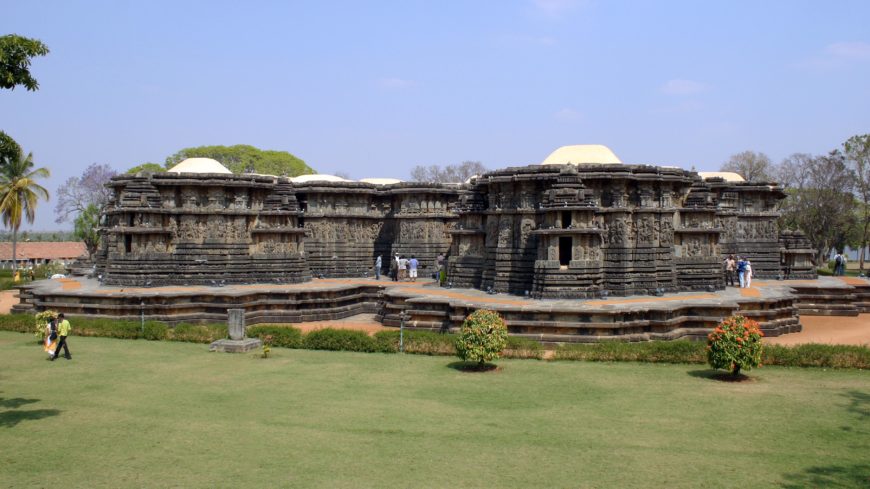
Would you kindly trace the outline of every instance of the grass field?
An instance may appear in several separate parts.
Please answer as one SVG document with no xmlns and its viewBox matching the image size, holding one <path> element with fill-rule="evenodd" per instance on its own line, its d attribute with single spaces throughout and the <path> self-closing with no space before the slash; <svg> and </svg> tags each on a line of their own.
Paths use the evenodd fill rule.
<svg viewBox="0 0 870 489">
<path fill-rule="evenodd" d="M 0 487 L 651 487 L 868 487 L 870 481 L 870 372 L 765 367 L 751 372 L 752 382 L 728 383 L 715 380 L 699 365 L 680 365 L 502 360 L 498 372 L 465 373 L 451 367 L 452 358 L 274 349 L 272 358 L 206 352 L 206 345 L 72 337 L 73 360 L 46 361 L 31 335 L 0 331 Z"/>
</svg>

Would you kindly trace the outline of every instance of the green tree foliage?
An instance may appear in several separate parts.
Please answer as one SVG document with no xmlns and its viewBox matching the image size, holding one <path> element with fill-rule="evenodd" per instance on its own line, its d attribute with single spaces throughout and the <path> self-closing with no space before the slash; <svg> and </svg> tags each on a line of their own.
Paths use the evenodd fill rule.
<svg viewBox="0 0 870 489">
<path fill-rule="evenodd" d="M 0 36 L 0 88 L 13 90 L 17 86 L 23 86 L 30 91 L 36 91 L 39 83 L 32 77 L 30 70 L 31 58 L 48 54 L 49 50 L 41 41 L 12 34 Z"/>
<path fill-rule="evenodd" d="M 859 213 L 861 226 L 860 239 L 857 248 L 861 250 L 859 257 L 859 268 L 863 271 L 865 259 L 864 253 L 867 246 L 870 233 L 870 134 L 852 136 L 843 145 L 844 155 L 849 166 L 855 175 L 855 194 L 861 202 Z"/>
<path fill-rule="evenodd" d="M 101 208 L 91 202 L 74 220 L 74 234 L 76 238 L 84 242 L 90 259 L 98 249 L 100 238 L 98 230 L 101 211 Z"/>
<path fill-rule="evenodd" d="M 742 370 L 747 370 L 760 366 L 763 350 L 762 339 L 763 335 L 757 322 L 738 315 L 727 318 L 718 325 L 713 332 L 708 335 L 707 354 L 709 364 L 712 368 L 729 370 L 735 377 Z"/>
<path fill-rule="evenodd" d="M 16 158 L 22 151 L 20 147 L 14 139 L 13 139 L 4 132 L 0 130 L 0 162 L 10 159 Z"/>
<path fill-rule="evenodd" d="M 197 157 L 211 158 L 221 163 L 234 173 L 239 174 L 249 172 L 273 175 L 296 176 L 317 173 L 302 160 L 287 152 L 282 151 L 264 150 L 248 145 L 235 145 L 233 146 L 205 146 L 183 149 L 167 158 L 165 164 L 167 169 L 188 158 Z"/>
<path fill-rule="evenodd" d="M 816 249 L 816 264 L 824 263 L 833 249 L 842 249 L 854 236 L 854 228 L 858 223 L 856 219 L 856 200 L 852 192 L 855 178 L 853 173 L 848 167 L 842 153 L 835 150 L 824 156 L 813 156 L 805 154 L 794 154 L 779 164 L 778 177 L 785 189 L 788 197 L 781 204 L 780 228 L 799 229 L 803 231 Z"/>
<path fill-rule="evenodd" d="M 139 172 L 144 172 L 159 173 L 166 172 L 166 168 L 160 164 L 149 162 L 139 165 L 135 166 L 126 171 L 127 174 L 135 174 Z"/>
<path fill-rule="evenodd" d="M 480 366 L 499 357 L 507 342 L 507 329 L 504 321 L 498 313 L 490 310 L 477 310 L 468 316 L 464 322 L 455 343 L 457 354 L 463 361 L 477 362 Z"/>
<path fill-rule="evenodd" d="M 33 223 L 38 200 L 41 198 L 47 201 L 49 197 L 48 190 L 36 183 L 36 178 L 46 178 L 50 176 L 49 170 L 45 168 L 34 169 L 32 153 L 25 156 L 21 151 L 17 157 L 10 159 L 6 159 L 0 167 L 0 218 L 6 227 L 11 228 L 13 239 L 13 265 L 16 261 L 17 233 L 24 217 L 29 223 Z"/>
</svg>

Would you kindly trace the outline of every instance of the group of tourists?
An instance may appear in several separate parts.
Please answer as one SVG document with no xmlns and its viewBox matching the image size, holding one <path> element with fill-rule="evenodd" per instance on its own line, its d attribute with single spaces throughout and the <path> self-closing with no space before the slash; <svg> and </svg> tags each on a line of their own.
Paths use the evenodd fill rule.
<svg viewBox="0 0 870 489">
<path fill-rule="evenodd" d="M 845 254 L 838 252 L 834 258 L 834 276 L 844 276 L 847 263 L 847 258 Z"/>
<path fill-rule="evenodd" d="M 735 286 L 735 274 L 736 274 L 740 288 L 747 288 L 751 287 L 753 272 L 751 262 L 748 258 L 738 256 L 730 255 L 724 260 L 725 282 L 726 286 Z"/>
<path fill-rule="evenodd" d="M 410 258 L 397 253 L 391 262 L 389 272 L 392 281 L 407 281 L 415 282 L 418 276 L 419 262 L 413 254 Z M 375 271 L 376 279 L 379 280 L 382 263 L 382 258 L 378 256 L 375 263 Z"/>
<path fill-rule="evenodd" d="M 46 326 L 44 345 L 44 351 L 47 353 L 50 360 L 54 361 L 59 355 L 61 348 L 64 350 L 64 355 L 66 359 L 72 359 L 68 348 L 67 341 L 71 328 L 69 321 L 65 319 L 65 315 L 61 313 L 55 318 L 51 318 Z"/>
<path fill-rule="evenodd" d="M 409 258 L 397 253 L 391 261 L 389 271 L 389 277 L 394 281 L 407 281 L 416 282 L 420 265 L 419 260 L 413 255 Z M 435 267 L 435 271 L 432 278 L 438 281 L 439 285 L 444 286 L 446 279 L 446 258 L 442 252 L 436 257 Z M 377 256 L 374 265 L 374 271 L 375 279 L 379 281 L 383 265 L 383 260 L 382 256 Z"/>
</svg>

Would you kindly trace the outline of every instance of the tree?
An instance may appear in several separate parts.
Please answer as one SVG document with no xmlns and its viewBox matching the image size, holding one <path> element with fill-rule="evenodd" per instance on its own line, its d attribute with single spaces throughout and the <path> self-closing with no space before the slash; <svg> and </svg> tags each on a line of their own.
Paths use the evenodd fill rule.
<svg viewBox="0 0 870 489">
<path fill-rule="evenodd" d="M 32 77 L 30 70 L 31 58 L 48 55 L 49 49 L 41 41 L 12 34 L 0 36 L 0 88 L 13 90 L 17 86 L 23 86 L 29 91 L 36 91 L 39 83 Z"/>
<path fill-rule="evenodd" d="M 220 162 L 236 175 L 251 171 L 262 174 L 296 176 L 316 173 L 316 171 L 307 165 L 304 161 L 285 151 L 262 150 L 249 145 L 235 145 L 233 146 L 203 146 L 183 149 L 167 158 L 165 165 L 167 170 L 187 158 L 198 157 L 212 158 Z"/>
<path fill-rule="evenodd" d="M 32 152 L 26 156 L 21 152 L 15 158 L 7 159 L 0 169 L 0 216 L 4 225 L 12 230 L 12 258 L 14 267 L 17 262 L 17 235 L 23 216 L 29 224 L 34 222 L 37 203 L 40 198 L 48 201 L 49 195 L 47 190 L 36 183 L 36 178 L 46 178 L 50 176 L 49 170 L 45 168 L 34 169 Z"/>
<path fill-rule="evenodd" d="M 4 161 L 7 159 L 14 159 L 21 151 L 20 145 L 4 132 L 0 130 L 0 161 Z"/>
<path fill-rule="evenodd" d="M 101 209 L 108 201 L 111 195 L 111 190 L 105 186 L 118 173 L 108 165 L 94 163 L 87 167 L 80 177 L 71 177 L 56 190 L 57 202 L 55 206 L 56 222 L 61 223 L 69 220 L 71 216 L 76 216 L 84 212 L 87 207 L 92 204 Z"/>
<path fill-rule="evenodd" d="M 864 270 L 865 252 L 868 242 L 868 233 L 870 233 L 870 134 L 852 136 L 843 145 L 844 154 L 849 165 L 855 176 L 855 186 L 856 196 L 861 200 L 860 215 L 861 224 L 859 265 L 860 270 Z"/>
<path fill-rule="evenodd" d="M 457 165 L 448 165 L 444 167 L 437 165 L 424 166 L 420 165 L 414 167 L 411 172 L 411 179 L 416 182 L 433 183 L 463 183 L 473 176 L 480 175 L 486 172 L 487 168 L 477 161 L 466 161 Z"/>
<path fill-rule="evenodd" d="M 143 172 L 160 173 L 166 172 L 166 168 L 158 163 L 147 162 L 140 165 L 135 166 L 127 170 L 125 173 L 130 174 L 135 174 L 139 172 Z"/>
<path fill-rule="evenodd" d="M 779 170 L 786 188 L 787 197 L 781 205 L 781 228 L 801 229 L 816 249 L 817 263 L 823 263 L 834 247 L 842 248 L 849 239 L 855 225 L 855 200 L 852 193 L 854 176 L 846 164 L 845 158 L 840 151 L 835 150 L 825 156 L 810 157 L 802 154 L 792 155 L 781 164 Z"/>
<path fill-rule="evenodd" d="M 745 151 L 731 156 L 728 161 L 720 167 L 720 171 L 733 172 L 740 174 L 747 181 L 772 181 L 773 166 L 769 157 L 763 153 L 757 153 L 753 151 Z"/>
<path fill-rule="evenodd" d="M 90 259 L 92 259 L 98 248 L 100 239 L 98 229 L 101 212 L 101 208 L 91 202 L 75 219 L 74 222 L 74 234 L 76 238 L 84 242 Z"/>
<path fill-rule="evenodd" d="M 461 326 L 461 330 L 455 341 L 456 354 L 464 361 L 477 362 L 478 368 L 482 368 L 485 363 L 498 358 L 506 345 L 507 337 L 507 329 L 504 321 L 497 312 L 489 310 L 477 310 L 468 316 Z"/>
</svg>

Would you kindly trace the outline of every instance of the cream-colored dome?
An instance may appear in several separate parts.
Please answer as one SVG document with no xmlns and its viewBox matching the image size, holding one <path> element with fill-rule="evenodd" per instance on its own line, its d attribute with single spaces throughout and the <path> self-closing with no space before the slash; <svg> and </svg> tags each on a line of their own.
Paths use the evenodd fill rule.
<svg viewBox="0 0 870 489">
<path fill-rule="evenodd" d="M 699 176 L 700 176 L 704 179 L 711 178 L 721 178 L 728 182 L 745 182 L 745 180 L 742 176 L 737 173 L 733 172 L 698 172 Z"/>
<path fill-rule="evenodd" d="M 347 182 L 352 181 L 337 176 L 325 174 L 308 174 L 290 178 L 290 180 L 295 183 L 303 183 L 315 181 L 338 182 Z"/>
<path fill-rule="evenodd" d="M 361 182 L 368 183 L 376 185 L 388 185 L 401 183 L 402 181 L 398 179 L 392 178 L 364 178 L 359 181 Z"/>
<path fill-rule="evenodd" d="M 231 174 L 232 172 L 216 160 L 209 158 L 197 158 L 187 158 L 167 171 L 169 172 L 178 173 L 206 173 Z"/>
<path fill-rule="evenodd" d="M 618 164 L 623 162 L 607 147 L 603 145 L 591 144 L 589 145 L 575 145 L 563 146 L 552 152 L 541 164 L 546 165 L 581 164 Z"/>
</svg>

